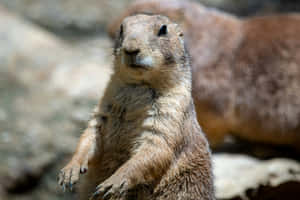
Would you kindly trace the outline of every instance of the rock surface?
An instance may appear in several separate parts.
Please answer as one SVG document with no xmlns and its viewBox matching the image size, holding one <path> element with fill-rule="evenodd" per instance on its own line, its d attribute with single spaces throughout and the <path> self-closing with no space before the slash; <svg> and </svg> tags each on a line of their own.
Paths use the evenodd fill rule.
<svg viewBox="0 0 300 200">
<path fill-rule="evenodd" d="M 0 102 L 0 156 L 1 160 L 0 175 L 0 193 L 4 198 L 13 199 L 67 199 L 74 198 L 70 195 L 62 196 L 62 193 L 56 182 L 56 175 L 74 149 L 81 131 L 85 126 L 85 122 L 103 90 L 110 73 L 110 44 L 107 39 L 102 39 L 100 49 L 107 49 L 106 53 L 98 51 L 88 56 L 76 49 L 76 43 L 73 47 L 58 37 L 46 31 L 7 12 L 4 8 L 0 8 L 0 38 L 1 42 L 0 53 L 0 91 L 1 95 Z"/>
<path fill-rule="evenodd" d="M 265 161 L 261 161 L 249 156 L 229 154 L 215 154 L 213 157 L 214 171 L 215 179 L 216 195 L 217 199 L 240 199 L 244 200 L 255 199 L 268 199 L 277 200 L 284 199 L 295 200 L 299 198 L 300 192 L 299 190 L 300 186 L 300 163 L 292 160 L 278 158 Z"/>
<path fill-rule="evenodd" d="M 287 0 L 283 1 L 279 0 L 242 0 L 244 1 L 238 0 L 200 0 L 198 1 L 209 7 L 214 7 L 227 12 L 233 13 L 240 16 L 264 15 L 266 14 L 275 13 L 288 12 L 292 12 L 299 11 L 300 9 L 300 5 L 299 1 L 291 0 Z"/>
<path fill-rule="evenodd" d="M 104 29 L 109 22 L 129 4 L 132 0 L 52 0 L 0 0 L 0 2 L 8 8 L 23 15 L 33 21 L 44 26 L 55 29 L 65 29 L 85 31 L 94 31 L 100 29 Z M 277 0 L 242 0 L 197 0 L 200 2 L 210 7 L 215 7 L 225 11 L 234 13 L 241 16 L 253 15 L 267 13 L 279 12 L 296 11 L 300 11 L 300 4 L 298 1 L 290 0 L 283 1 Z"/>
<path fill-rule="evenodd" d="M 28 18 L 44 26 L 56 29 L 66 29 L 86 31 L 94 31 L 98 29 L 103 29 L 109 21 L 127 5 L 131 0 L 83 0 L 30 0 L 0 0 L 0 2 L 8 8 L 23 15 Z"/>
</svg>

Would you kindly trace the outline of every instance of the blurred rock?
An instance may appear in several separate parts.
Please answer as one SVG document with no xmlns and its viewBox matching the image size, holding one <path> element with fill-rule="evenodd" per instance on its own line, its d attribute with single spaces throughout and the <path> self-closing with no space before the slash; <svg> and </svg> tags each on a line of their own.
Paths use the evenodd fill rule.
<svg viewBox="0 0 300 200">
<path fill-rule="evenodd" d="M 63 195 L 56 182 L 56 176 L 59 170 L 66 162 L 68 158 L 74 150 L 79 136 L 85 126 L 85 122 L 103 90 L 110 74 L 111 48 L 107 39 L 102 39 L 103 49 L 107 48 L 106 53 L 100 51 L 88 56 L 86 52 L 89 47 L 83 47 L 77 44 L 70 44 L 32 24 L 23 20 L 0 7 L 0 95 L 0 157 L 1 161 L 0 176 L 0 199 L 8 198 L 13 199 L 26 199 L 30 200 L 39 199 L 66 199 L 75 198 L 67 194 Z"/>
<path fill-rule="evenodd" d="M 110 43 L 106 40 L 101 42 L 102 46 L 98 45 L 98 52 L 95 52 L 96 56 L 92 59 L 83 52 L 78 51 L 74 52 L 72 48 L 65 43 L 60 39 L 53 35 L 28 22 L 21 21 L 16 17 L 10 14 L 2 8 L 0 23 L 1 23 L 0 36 L 1 45 L 0 54 L 1 64 L 9 67 L 12 72 L 16 71 L 22 74 L 21 79 L 26 83 L 28 79 L 34 78 L 37 81 L 50 79 L 49 87 L 57 89 L 61 89 L 71 95 L 80 95 L 84 96 L 88 95 L 96 99 L 98 96 L 95 97 L 95 91 L 103 89 L 103 85 L 108 78 L 105 74 L 108 74 L 110 70 L 111 54 L 111 50 Z M 105 76 L 99 78 L 99 73 Z M 102 88 L 93 88 L 97 85 Z M 92 79 L 87 77 L 93 75 Z M 30 72 L 34 69 L 35 73 Z M 79 77 L 78 73 L 82 74 Z M 67 83 L 72 83 L 71 85 Z"/>
<path fill-rule="evenodd" d="M 266 7 L 273 5 L 273 6 L 278 4 L 280 2 L 277 0 L 229 0 L 198 0 L 204 5 L 210 7 L 218 8 L 218 9 L 222 10 L 242 16 L 253 15 Z"/>
<path fill-rule="evenodd" d="M 264 15 L 274 13 L 282 13 L 300 11 L 300 2 L 296 0 L 241 0 L 197 0 L 200 2 L 209 7 L 214 7 L 227 12 L 237 14 L 235 15 L 243 16 Z"/>
<path fill-rule="evenodd" d="M 18 13 L 39 24 L 52 29 L 60 29 L 76 31 L 92 31 L 103 30 L 110 21 L 115 18 L 116 14 L 120 13 L 132 0 L 84 0 L 86 1 L 78 0 L 0 0 L 1 3 L 11 10 Z M 242 16 L 256 15 L 281 12 L 300 11 L 300 5 L 299 1 L 291 0 L 242 0 L 196 0 L 207 6 L 216 8 Z"/>
<path fill-rule="evenodd" d="M 94 99 L 99 99 L 100 95 L 104 89 L 105 84 L 108 80 L 110 72 L 110 68 L 106 65 L 109 65 L 104 61 L 101 63 L 95 63 L 84 60 L 70 60 L 60 64 L 57 68 L 53 73 L 51 77 L 51 82 L 49 85 L 50 88 L 58 90 L 68 94 L 69 95 L 74 97 L 85 96 Z M 78 68 L 73 66 L 78 65 Z M 103 68 L 99 70 L 100 66 Z"/>
<path fill-rule="evenodd" d="M 115 17 L 116 13 L 118 13 L 132 0 L 63 0 L 0 0 L 0 2 L 8 8 L 23 15 L 37 23 L 42 25 L 48 27 L 56 29 L 66 29 L 86 31 L 93 31 L 99 29 L 103 29 L 110 20 Z"/>
<path fill-rule="evenodd" d="M 225 154 L 215 154 L 213 157 L 215 181 L 216 193 L 217 199 L 227 200 L 231 199 L 254 200 L 266 199 L 279 200 L 285 199 L 294 200 L 298 200 L 300 193 L 300 163 L 292 160 L 284 159 L 274 159 L 265 161 L 261 161 L 254 158 L 243 155 Z"/>
</svg>

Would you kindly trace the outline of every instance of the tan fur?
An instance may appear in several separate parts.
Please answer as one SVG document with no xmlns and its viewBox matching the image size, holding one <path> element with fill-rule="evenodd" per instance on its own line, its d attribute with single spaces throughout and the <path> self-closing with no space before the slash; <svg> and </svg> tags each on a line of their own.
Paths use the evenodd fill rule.
<svg viewBox="0 0 300 200">
<path fill-rule="evenodd" d="M 184 48 L 184 44 L 180 28 L 165 17 L 159 16 L 138 15 L 126 18 L 123 22 L 116 41 L 114 71 L 104 95 L 100 102 L 93 118 L 90 122 L 87 131 L 82 135 L 76 152 L 71 161 L 61 172 L 59 176 L 61 185 L 69 187 L 78 181 L 79 172 L 78 168 L 88 161 L 88 169 L 80 184 L 80 199 L 86 200 L 96 191 L 92 198 L 100 199 L 176 200 L 193 200 L 197 199 L 206 200 L 214 199 L 213 192 L 212 173 L 210 155 L 207 142 L 197 122 L 195 114 L 193 100 L 191 96 L 191 75 L 188 56 Z M 161 36 L 157 35 L 163 25 L 167 25 L 167 34 Z"/>
<path fill-rule="evenodd" d="M 136 13 L 142 12 L 163 14 L 183 25 L 185 37 L 192 59 L 193 79 L 193 95 L 196 107 L 198 120 L 207 135 L 210 142 L 214 145 L 221 143 L 225 135 L 230 133 L 238 137 L 254 141 L 280 145 L 290 145 L 300 149 L 300 41 L 300 14 L 290 14 L 274 16 L 256 17 L 242 20 L 228 14 L 212 9 L 206 8 L 194 2 L 175 0 L 140 0 L 130 6 L 126 12 L 109 26 L 109 32 L 113 36 L 117 26 L 124 17 Z"/>
</svg>

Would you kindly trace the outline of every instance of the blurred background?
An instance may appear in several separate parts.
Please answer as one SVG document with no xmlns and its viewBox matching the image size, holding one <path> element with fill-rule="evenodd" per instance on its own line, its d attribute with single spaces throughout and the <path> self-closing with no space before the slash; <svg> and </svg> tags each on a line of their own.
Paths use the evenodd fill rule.
<svg viewBox="0 0 300 200">
<path fill-rule="evenodd" d="M 121 13 L 132 0 L 0 0 L 0 200 L 16 199 L 23 200 L 48 200 L 72 199 L 76 198 L 76 193 L 63 193 L 61 189 L 56 182 L 57 173 L 67 162 L 74 150 L 79 137 L 86 124 L 90 112 L 100 97 L 111 72 L 112 48 L 112 42 L 106 34 L 106 26 Z M 223 154 L 215 158 L 217 199 L 289 199 L 280 197 L 290 194 L 290 199 L 299 199 L 300 179 L 293 170 L 299 170 L 299 164 L 294 160 L 276 162 L 269 165 L 265 162 L 261 163 L 255 158 Z M 197 0 L 207 6 L 217 8 L 242 17 L 287 12 L 300 12 L 300 1 L 296 0 Z M 282 169 L 278 175 L 285 175 L 286 169 L 282 163 L 289 163 L 289 174 L 270 183 L 267 177 L 264 182 L 250 179 L 258 174 L 264 177 L 264 167 Z M 234 185 L 233 182 L 243 177 L 252 177 L 244 184 Z M 247 152 L 246 148 L 242 146 L 240 151 Z M 275 171 L 273 176 L 278 176 Z M 295 156 L 291 159 L 297 160 Z"/>
</svg>

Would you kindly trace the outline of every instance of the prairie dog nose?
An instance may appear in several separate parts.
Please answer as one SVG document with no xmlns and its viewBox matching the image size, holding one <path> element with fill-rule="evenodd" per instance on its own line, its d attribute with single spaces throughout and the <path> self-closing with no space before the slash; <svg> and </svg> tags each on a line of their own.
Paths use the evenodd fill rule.
<svg viewBox="0 0 300 200">
<path fill-rule="evenodd" d="M 140 51 L 140 49 L 136 48 L 124 48 L 124 51 L 126 55 L 131 56 L 136 56 Z"/>
<path fill-rule="evenodd" d="M 137 39 L 138 35 L 138 34 L 134 32 L 135 33 L 130 33 L 124 40 L 123 45 L 124 53 L 128 56 L 136 56 L 140 51 L 139 45 L 140 41 Z"/>
</svg>

